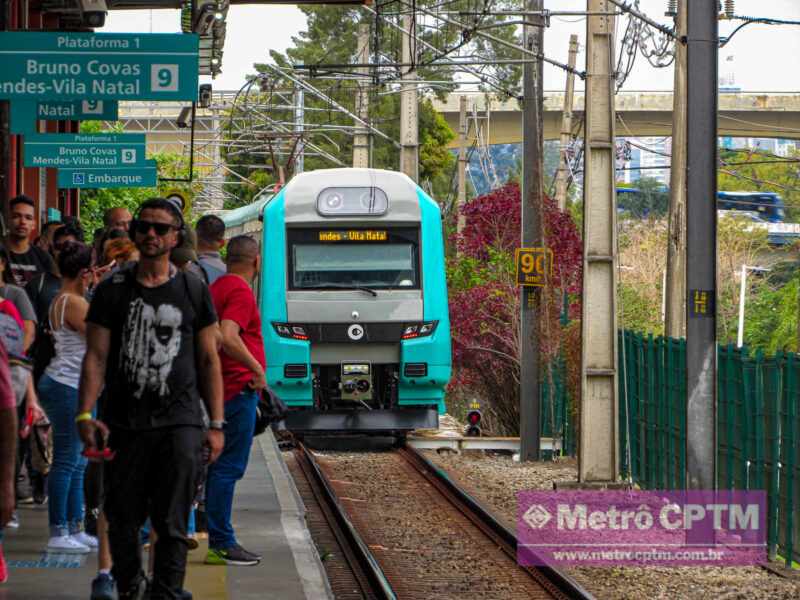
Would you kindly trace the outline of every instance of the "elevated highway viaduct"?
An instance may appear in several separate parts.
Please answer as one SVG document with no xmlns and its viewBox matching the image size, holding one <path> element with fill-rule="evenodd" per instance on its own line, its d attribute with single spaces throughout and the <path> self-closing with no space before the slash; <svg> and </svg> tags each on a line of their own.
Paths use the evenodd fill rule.
<svg viewBox="0 0 800 600">
<path fill-rule="evenodd" d="M 800 139 L 800 93 L 740 92 L 724 92 L 719 96 L 719 135 L 726 137 L 742 137 Z M 662 137 L 671 135 L 673 100 L 672 92 L 640 92 L 633 91 L 616 94 L 617 121 L 616 134 L 620 137 Z M 488 144 L 520 143 L 522 139 L 521 113 L 518 100 L 493 100 L 489 101 Z M 559 139 L 564 99 L 564 92 L 546 92 L 544 103 L 544 139 Z M 451 93 L 444 101 L 434 100 L 434 106 L 445 118 L 454 131 L 458 131 L 460 93 Z M 577 133 L 583 121 L 585 94 L 576 92 L 573 107 L 573 133 Z M 484 94 L 468 93 L 468 113 L 476 104 L 478 117 L 486 117 L 487 100 Z M 450 146 L 457 146 L 457 139 Z"/>
</svg>

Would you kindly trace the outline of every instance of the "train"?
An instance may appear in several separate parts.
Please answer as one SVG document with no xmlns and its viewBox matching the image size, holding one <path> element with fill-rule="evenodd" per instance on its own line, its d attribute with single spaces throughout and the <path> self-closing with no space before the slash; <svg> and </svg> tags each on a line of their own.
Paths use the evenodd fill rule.
<svg viewBox="0 0 800 600">
<path fill-rule="evenodd" d="M 401 433 L 420 428 L 436 428 L 444 408 L 445 389 L 451 376 L 451 339 L 445 267 L 445 249 L 440 206 L 405 174 L 386 170 L 345 168 L 310 171 L 295 175 L 286 186 L 274 193 L 265 192 L 254 203 L 223 215 L 229 235 L 241 233 L 260 236 L 263 261 L 257 289 L 267 361 L 267 385 L 289 407 L 284 426 L 295 433 Z"/>
<path fill-rule="evenodd" d="M 763 222 L 774 223 L 783 223 L 786 217 L 785 202 L 779 194 L 771 192 L 738 192 L 718 191 L 717 196 L 717 206 L 719 210 L 747 212 Z M 641 189 L 617 187 L 618 196 L 626 195 L 637 196 L 642 193 Z M 665 194 L 670 191 L 666 186 L 658 190 Z"/>
</svg>

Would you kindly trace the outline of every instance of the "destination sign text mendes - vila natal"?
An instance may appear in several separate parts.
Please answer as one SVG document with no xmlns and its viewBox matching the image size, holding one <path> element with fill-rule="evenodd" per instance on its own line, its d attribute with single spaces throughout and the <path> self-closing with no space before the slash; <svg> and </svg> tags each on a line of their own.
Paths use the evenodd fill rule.
<svg viewBox="0 0 800 600">
<path fill-rule="evenodd" d="M 0 72 L 0 99 L 69 99 L 170 100 L 193 100 L 197 94 L 199 38 L 193 34 L 98 34 L 86 33 L 10 31 L 0 33 L 0 58 L 3 62 L 3 68 Z"/>
</svg>

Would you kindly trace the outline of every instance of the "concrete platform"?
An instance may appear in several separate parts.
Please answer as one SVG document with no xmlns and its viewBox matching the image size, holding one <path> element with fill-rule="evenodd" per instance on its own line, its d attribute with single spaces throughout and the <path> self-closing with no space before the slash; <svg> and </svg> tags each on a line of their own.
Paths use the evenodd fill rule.
<svg viewBox="0 0 800 600">
<path fill-rule="evenodd" d="M 234 507 L 234 525 L 239 541 L 244 547 L 262 553 L 264 557 L 259 565 L 251 567 L 237 567 L 207 566 L 203 564 L 207 547 L 204 539 L 198 549 L 189 553 L 189 565 L 185 587 L 192 592 L 197 600 L 318 600 L 332 598 L 324 569 L 305 525 L 305 509 L 289 476 L 271 432 L 267 432 L 255 440 L 245 478 L 238 484 Z M 9 565 L 9 582 L 0 586 L 0 600 L 50 600 L 89 599 L 91 581 L 96 573 L 96 555 L 83 556 L 49 555 L 43 552 L 47 539 L 47 511 L 45 507 L 33 507 L 29 505 L 20 508 L 21 527 L 17 530 L 5 530 L 5 555 Z"/>
</svg>

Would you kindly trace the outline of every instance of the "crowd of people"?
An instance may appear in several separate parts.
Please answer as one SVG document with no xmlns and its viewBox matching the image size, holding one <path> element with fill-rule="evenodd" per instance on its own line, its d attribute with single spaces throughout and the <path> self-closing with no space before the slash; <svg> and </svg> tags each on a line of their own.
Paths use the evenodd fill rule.
<svg viewBox="0 0 800 600">
<path fill-rule="evenodd" d="M 260 269 L 259 243 L 245 235 L 226 241 L 224 221 L 213 215 L 202 216 L 193 228 L 185 222 L 180 206 L 164 198 L 150 198 L 132 215 L 125 207 L 108 210 L 90 245 L 77 218 L 40 224 L 37 238 L 35 203 L 24 195 L 9 202 L 9 231 L 0 250 L 0 522 L 0 584 L 9 578 L 2 548 L 4 531 L 22 527 L 18 504 L 47 505 L 50 536 L 41 543 L 46 552 L 74 554 L 98 553 L 99 572 L 91 584 L 91 600 L 190 599 L 192 594 L 183 588 L 188 550 L 198 548 L 195 530 L 208 533 L 207 565 L 256 565 L 262 556 L 239 545 L 231 522 L 235 486 L 246 470 L 255 428 L 257 404 L 266 387 L 264 350 L 259 312 L 251 286 Z M 150 564 L 142 564 L 143 544 L 150 545 Z"/>
</svg>

